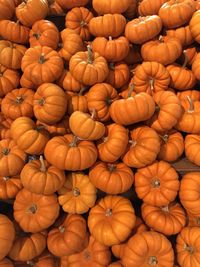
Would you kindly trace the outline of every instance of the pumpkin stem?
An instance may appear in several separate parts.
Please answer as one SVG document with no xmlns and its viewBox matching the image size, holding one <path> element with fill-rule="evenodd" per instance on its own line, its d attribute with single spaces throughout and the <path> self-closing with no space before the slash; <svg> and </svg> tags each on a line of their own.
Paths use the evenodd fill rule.
<svg viewBox="0 0 200 267">
<path fill-rule="evenodd" d="M 193 113 L 194 111 L 194 105 L 193 101 L 190 97 L 190 96 L 187 95 L 187 99 L 190 105 L 189 109 L 186 111 L 189 113 Z"/>
<path fill-rule="evenodd" d="M 162 140 L 163 141 L 166 143 L 168 142 L 169 135 L 165 134 L 166 135 L 159 135 L 159 136 Z"/>
<path fill-rule="evenodd" d="M 129 140 L 129 143 L 132 144 L 130 145 L 134 147 L 135 145 L 136 147 L 137 141 L 133 140 Z"/>
<path fill-rule="evenodd" d="M 10 149 L 6 148 L 3 148 L 2 153 L 5 157 L 6 156 L 10 153 Z"/>
<path fill-rule="evenodd" d="M 37 205 L 35 204 L 31 204 L 33 205 L 28 208 L 27 213 L 30 213 L 35 214 L 37 211 Z"/>
<path fill-rule="evenodd" d="M 87 250 L 86 249 L 83 253 L 83 257 L 87 260 L 90 260 L 91 258 L 91 253 Z"/>
<path fill-rule="evenodd" d="M 38 40 L 40 39 L 41 35 L 40 33 L 34 33 L 33 36 L 34 37 Z"/>
<path fill-rule="evenodd" d="M 110 208 L 106 209 L 105 214 L 107 217 L 113 216 L 112 215 L 112 209 L 108 209 Z"/>
<path fill-rule="evenodd" d="M 153 188 L 159 188 L 160 186 L 160 180 L 158 178 L 154 178 L 156 179 L 153 179 L 151 183 Z"/>
<path fill-rule="evenodd" d="M 87 45 L 88 58 L 88 62 L 87 60 L 88 64 L 92 64 L 93 62 L 93 54 L 92 49 L 90 45 Z"/>
<path fill-rule="evenodd" d="M 107 106 L 110 106 L 112 104 L 113 100 L 111 99 L 109 98 L 111 97 L 107 97 L 105 100 Z"/>
<path fill-rule="evenodd" d="M 46 99 L 42 98 L 38 100 L 38 104 L 41 106 L 44 106 L 45 102 L 45 100 Z"/>
<path fill-rule="evenodd" d="M 169 206 L 164 206 L 166 207 L 161 207 L 161 210 L 165 212 L 169 212 Z"/>
<path fill-rule="evenodd" d="M 16 101 L 16 104 L 21 104 L 24 100 L 22 96 L 17 96 L 16 99 L 15 103 Z"/>
<path fill-rule="evenodd" d="M 129 88 L 130 86 L 130 88 L 128 92 L 128 94 L 127 98 L 131 97 L 132 93 L 134 89 L 134 84 L 130 84 Z"/>
<path fill-rule="evenodd" d="M 194 252 L 195 252 L 193 247 L 187 244 L 184 244 L 184 250 L 188 251 L 190 254 L 194 254 Z"/>
<path fill-rule="evenodd" d="M 97 119 L 97 113 L 95 109 L 92 109 L 91 119 L 95 120 L 96 117 Z"/>
<path fill-rule="evenodd" d="M 149 81 L 149 82 L 151 93 L 154 91 L 154 82 L 155 82 L 153 78 L 152 77 Z"/>
<path fill-rule="evenodd" d="M 87 21 L 86 23 L 83 19 L 80 24 L 81 27 L 85 27 L 87 25 Z"/>
<path fill-rule="evenodd" d="M 63 48 L 64 44 L 60 42 L 58 44 L 58 48 L 61 48 L 59 49 Z"/>
<path fill-rule="evenodd" d="M 72 192 L 74 193 L 72 194 L 76 197 L 80 196 L 80 192 L 79 188 L 75 187 L 76 188 L 73 188 Z"/>
<path fill-rule="evenodd" d="M 39 132 L 41 130 L 47 128 L 43 125 L 39 125 L 37 126 L 36 126 L 35 130 Z"/>
<path fill-rule="evenodd" d="M 110 63 L 109 64 L 109 68 L 112 70 L 116 69 L 115 68 L 115 64 L 112 62 Z"/>
<path fill-rule="evenodd" d="M 160 108 L 157 104 L 155 107 L 155 112 L 159 112 L 160 110 Z"/>
<path fill-rule="evenodd" d="M 74 136 L 73 140 L 72 141 L 69 145 L 69 147 L 76 147 L 77 145 L 77 143 L 79 139 L 77 136 Z"/>
<path fill-rule="evenodd" d="M 28 264 L 26 265 L 35 266 L 35 263 L 32 261 L 27 261 L 26 263 Z"/>
<path fill-rule="evenodd" d="M 182 68 L 185 68 L 187 65 L 189 60 L 187 54 L 186 50 L 183 51 L 184 58 L 184 62 L 182 66 Z"/>
<path fill-rule="evenodd" d="M 57 229 L 61 232 L 59 233 L 64 233 L 65 231 L 65 227 L 63 226 L 61 226 Z"/>
<path fill-rule="evenodd" d="M 40 169 L 41 172 L 46 172 L 46 168 L 43 156 L 41 154 L 39 158 L 41 166 Z"/>
<path fill-rule="evenodd" d="M 78 94 L 78 95 L 82 96 L 84 92 L 88 89 L 87 87 L 83 87 Z"/>
<path fill-rule="evenodd" d="M 44 53 L 42 53 L 39 58 L 38 62 L 41 64 L 45 63 L 46 60 L 45 57 Z"/>
<path fill-rule="evenodd" d="M 150 256 L 149 259 L 149 265 L 154 266 L 156 266 L 158 263 L 157 257 L 153 256 Z"/>
<path fill-rule="evenodd" d="M 163 36 L 161 34 L 158 39 L 160 43 L 161 42 L 164 42 Z"/>
<path fill-rule="evenodd" d="M 10 180 L 10 177 L 9 176 L 5 176 L 4 175 L 3 180 L 6 181 Z"/>
<path fill-rule="evenodd" d="M 111 173 L 112 172 L 116 170 L 116 165 L 112 164 L 108 164 L 108 169 Z"/>
<path fill-rule="evenodd" d="M 110 37 L 109 35 L 109 41 L 112 41 L 113 40 L 111 35 Z"/>
</svg>

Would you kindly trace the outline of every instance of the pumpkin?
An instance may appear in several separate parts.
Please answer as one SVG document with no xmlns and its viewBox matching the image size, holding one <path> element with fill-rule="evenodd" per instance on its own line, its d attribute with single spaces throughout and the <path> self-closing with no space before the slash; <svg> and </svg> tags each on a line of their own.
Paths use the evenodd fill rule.
<svg viewBox="0 0 200 267">
<path fill-rule="evenodd" d="M 168 133 L 160 135 L 161 144 L 160 151 L 158 155 L 158 159 L 161 160 L 163 160 L 169 162 L 173 162 L 180 158 L 184 151 L 184 139 L 181 133 L 174 130 L 172 130 L 168 132 Z"/>
<path fill-rule="evenodd" d="M 183 100 L 187 100 L 188 95 L 192 101 L 199 101 L 200 99 L 200 91 L 192 89 L 193 90 L 178 91 L 177 94 L 178 98 L 182 101 Z"/>
<path fill-rule="evenodd" d="M 83 41 L 79 35 L 75 32 L 72 30 L 68 29 L 64 29 L 61 33 L 61 37 L 62 43 L 60 44 L 59 45 L 60 48 L 59 53 L 60 56 L 67 61 L 69 61 L 73 55 L 80 51 L 85 51 L 85 47 Z"/>
<path fill-rule="evenodd" d="M 143 200 L 147 204 L 160 207 L 169 205 L 170 202 L 174 201 L 177 195 L 179 188 L 180 184 L 178 179 L 178 175 L 176 171 L 169 163 L 162 161 L 158 161 L 146 167 L 137 170 L 135 174 L 135 188 L 138 198 Z"/>
<path fill-rule="evenodd" d="M 84 218 L 80 215 L 74 214 L 68 214 L 65 219 L 63 223 L 58 227 L 51 229 L 48 234 L 47 241 L 48 250 L 54 255 L 58 257 L 61 257 L 77 253 L 83 250 L 85 246 L 85 240 L 87 237 L 86 226 L 86 222 Z"/>
<path fill-rule="evenodd" d="M 124 153 L 127 147 L 128 143 L 128 130 L 124 127 L 118 124 L 113 123 L 107 126 L 107 134 L 100 140 L 99 141 L 97 146 L 99 159 L 106 162 L 114 162 L 118 160 Z"/>
<path fill-rule="evenodd" d="M 47 251 L 44 251 L 39 257 L 32 259 L 34 260 L 28 261 L 27 260 L 27 264 L 30 266 L 41 267 L 45 266 L 46 267 L 56 267 L 59 261 L 59 259 L 57 259 L 51 254 Z"/>
<path fill-rule="evenodd" d="M 194 0 L 170 0 L 163 4 L 159 10 L 159 15 L 165 28 L 177 28 L 185 24 L 190 21 L 191 18 L 196 9 L 195 2 Z"/>
<path fill-rule="evenodd" d="M 57 3 L 64 9 L 71 9 L 75 7 L 81 6 L 85 6 L 89 1 L 90 0 L 76 0 L 76 2 L 73 0 L 56 0 Z"/>
<path fill-rule="evenodd" d="M 64 14 L 64 11 L 62 7 L 58 4 L 56 0 L 54 0 L 50 2 L 49 11 L 48 15 L 59 15 Z"/>
<path fill-rule="evenodd" d="M 88 25 L 93 16 L 92 12 L 90 12 L 90 10 L 84 7 L 76 7 L 67 12 L 65 19 L 65 27 L 73 30 L 78 34 L 79 34 L 82 39 L 85 40 L 90 40 L 90 36 L 91 37 Z"/>
<path fill-rule="evenodd" d="M 9 92 L 18 87 L 20 78 L 18 71 L 5 68 L 3 65 L 0 65 L 0 97 L 2 97 L 8 93 Z"/>
<path fill-rule="evenodd" d="M 126 37 L 122 36 L 118 37 L 114 39 L 113 40 L 111 36 L 110 35 L 108 40 L 104 37 L 97 37 L 93 40 L 92 44 L 92 48 L 94 52 L 96 52 L 102 56 L 109 62 L 115 62 L 123 60 L 128 54 L 129 50 L 129 43 Z"/>
<path fill-rule="evenodd" d="M 12 18 L 15 12 L 15 5 L 13 0 L 0 0 L 0 20 L 6 20 L 6 19 L 8 20 Z"/>
<path fill-rule="evenodd" d="M 96 197 L 96 190 L 95 186 L 91 183 L 88 176 L 83 173 L 73 172 L 67 174 L 66 179 L 64 184 L 58 191 L 59 196 L 58 199 L 59 203 L 62 207 L 65 212 L 72 213 L 81 214 L 86 213 L 89 209 L 95 205 Z"/>
<path fill-rule="evenodd" d="M 179 265 L 183 267 L 192 266 L 196 267 L 199 263 L 199 251 L 200 249 L 199 244 L 200 228 L 198 227 L 185 227 L 177 237 L 176 240 L 176 244 L 177 258 Z"/>
<path fill-rule="evenodd" d="M 192 65 L 192 71 L 194 74 L 197 80 L 199 81 L 200 79 L 199 69 L 200 65 L 200 53 L 197 53 L 197 54 L 194 59 Z"/>
<path fill-rule="evenodd" d="M 125 247 L 122 259 L 122 263 L 127 267 L 132 267 L 132 266 L 136 267 L 145 266 L 155 266 L 157 265 L 169 267 L 173 267 L 174 261 L 174 252 L 171 244 L 169 240 L 162 234 L 152 231 L 144 231 L 146 232 L 139 233 L 130 238 Z"/>
<path fill-rule="evenodd" d="M 26 78 L 34 84 L 38 86 L 44 83 L 50 83 L 54 81 L 60 77 L 62 73 L 63 69 L 63 63 L 62 58 L 57 54 L 59 53 L 55 51 L 51 48 L 46 46 L 35 46 L 37 47 L 32 47 L 27 50 L 22 60 L 21 66 L 22 70 L 23 71 Z"/>
<path fill-rule="evenodd" d="M 182 54 L 180 58 L 179 56 L 179 60 L 180 64 L 184 64 L 186 56 L 187 58 L 187 63 L 190 67 L 192 65 L 198 53 L 197 54 L 197 50 L 196 46 L 192 45 L 192 46 L 187 47 L 189 48 L 184 49 Z"/>
<path fill-rule="evenodd" d="M 88 267 L 89 265 L 94 266 L 92 265 L 98 264 L 99 267 L 107 267 L 108 265 L 111 261 L 111 254 L 108 247 L 103 245 L 97 241 L 91 236 L 90 235 L 88 245 L 84 250 L 79 253 L 74 254 L 70 255 L 67 257 L 67 261 L 69 265 L 76 264 L 77 266 Z M 64 267 L 66 265 L 62 266 Z"/>
<path fill-rule="evenodd" d="M 9 42 L 9 41 L 0 40 L 0 64 L 1 64 L 5 67 L 11 69 L 16 70 L 21 68 L 21 62 L 24 55 L 26 51 L 26 47 L 25 46 Z"/>
<path fill-rule="evenodd" d="M 175 37 L 179 39 L 183 47 L 186 47 L 190 45 L 194 42 L 194 39 L 191 32 L 189 25 L 185 26 L 184 26 L 174 29 L 170 29 L 166 31 L 166 33 L 168 36 Z"/>
<path fill-rule="evenodd" d="M 146 166 L 153 163 L 157 157 L 158 154 L 160 150 L 160 142 L 158 134 L 152 129 L 146 126 L 140 126 L 142 127 L 138 127 L 131 131 L 131 140 L 129 141 L 129 145 L 127 150 L 122 159 L 125 164 L 130 167 L 139 168 Z"/>
<path fill-rule="evenodd" d="M 46 20 L 37 20 L 33 25 L 29 35 L 29 42 L 31 47 L 36 46 L 47 46 L 55 50 L 56 50 L 58 45 L 59 39 L 59 32 L 57 28 L 53 22 Z"/>
<path fill-rule="evenodd" d="M 74 112 L 77 111 L 81 111 L 85 113 L 89 112 L 88 111 L 88 105 L 86 96 L 84 95 L 83 94 L 86 89 L 87 88 L 82 88 L 79 93 L 75 93 L 72 91 L 73 92 L 67 91 L 68 104 L 68 108 L 67 111 L 68 115 L 70 115 Z"/>
<path fill-rule="evenodd" d="M 22 74 L 20 81 L 20 83 L 21 87 L 26 88 L 32 89 L 35 90 L 37 89 L 37 85 L 36 85 L 32 82 L 26 78 L 24 74 Z"/>
<path fill-rule="evenodd" d="M 130 1 L 128 0 L 121 0 L 120 2 L 117 0 L 104 0 L 100 1 L 96 0 L 93 0 L 92 3 L 92 5 L 94 9 L 99 15 L 106 14 L 119 14 L 125 12 L 128 8 L 130 4 Z"/>
<path fill-rule="evenodd" d="M 171 203 L 167 206 L 161 207 L 157 207 L 149 205 L 145 203 L 143 203 L 141 208 L 142 216 L 146 224 L 152 229 L 158 232 L 160 232 L 168 236 L 178 234 L 184 227 L 186 223 L 186 215 L 184 210 L 179 203 Z"/>
<path fill-rule="evenodd" d="M 192 35 L 196 42 L 200 43 L 200 30 L 199 32 L 200 18 L 199 20 L 200 16 L 200 12 L 199 10 L 195 12 L 192 17 L 189 23 L 189 27 Z"/>
<path fill-rule="evenodd" d="M 197 165 L 200 166 L 199 154 L 200 142 L 200 136 L 198 135 L 190 134 L 186 136 L 185 141 L 185 154 L 188 160 Z"/>
<path fill-rule="evenodd" d="M 198 216 L 197 216 L 190 214 L 187 210 L 187 226 L 191 227 L 195 227 L 195 226 L 199 227 L 200 223 L 200 217 Z"/>
<path fill-rule="evenodd" d="M 123 62 L 119 62 L 117 63 L 109 63 L 109 73 L 105 82 L 110 84 L 115 88 L 117 89 L 122 87 L 124 86 L 128 83 L 130 76 L 130 72 L 129 68 L 127 64 Z"/>
<path fill-rule="evenodd" d="M 84 140 L 97 140 L 101 138 L 104 135 L 105 131 L 105 127 L 102 123 L 95 120 L 95 109 L 93 113 L 92 111 L 92 115 L 78 111 L 73 112 L 69 119 L 69 125 L 71 130 L 74 135 Z"/>
<path fill-rule="evenodd" d="M 180 40 L 174 37 L 168 36 L 159 36 L 159 38 L 154 40 L 149 41 L 143 44 L 141 48 L 141 54 L 144 61 L 155 61 L 164 65 L 167 65 L 172 63 L 177 59 L 179 58 L 182 52 L 182 48 Z"/>
<path fill-rule="evenodd" d="M 154 99 L 157 107 L 156 112 L 153 117 L 149 120 L 148 124 L 155 130 L 159 132 L 162 132 L 167 131 L 171 129 L 177 124 L 181 117 L 183 113 L 181 103 L 177 96 L 172 92 L 168 91 L 160 91 L 162 92 L 158 92 L 154 95 Z"/>
<path fill-rule="evenodd" d="M 14 267 L 13 263 L 7 258 L 5 258 L 0 261 L 0 266 L 3 267 Z"/>
<path fill-rule="evenodd" d="M 29 33 L 30 29 L 28 27 L 21 25 L 20 25 L 19 21 L 15 22 L 10 20 L 1 20 L 0 23 L 0 34 L 4 39 L 15 43 L 24 44 L 28 43 L 29 37 Z"/>
<path fill-rule="evenodd" d="M 31 27 L 35 22 L 44 18 L 45 18 L 48 13 L 49 9 L 47 0 L 26 0 L 16 7 L 16 16 L 19 21 L 24 25 L 28 27 Z"/>
<path fill-rule="evenodd" d="M 16 144 L 12 139 L 4 139 L 0 141 L 0 176 L 14 176 L 19 174 L 23 167 L 25 163 L 26 155 Z"/>
<path fill-rule="evenodd" d="M 128 20 L 129 18 L 129 20 L 134 18 L 136 14 L 137 10 L 137 0 L 134 0 L 130 2 L 129 6 L 125 12 L 123 14 Z"/>
<path fill-rule="evenodd" d="M 75 171 L 82 170 L 86 169 L 90 167 L 96 162 L 97 156 L 97 150 L 93 142 L 89 141 L 81 141 L 77 138 L 70 134 L 68 134 L 64 136 L 57 136 L 52 138 L 47 144 L 44 152 L 46 160 L 51 164 L 62 170 L 70 170 Z M 70 161 L 73 157 L 74 161 Z"/>
<path fill-rule="evenodd" d="M 182 177 L 180 189 L 179 194 L 180 200 L 183 206 L 186 210 L 187 211 L 189 211 L 191 215 L 199 216 L 200 212 L 199 205 L 200 201 L 199 194 L 199 186 L 200 182 L 199 177 L 199 173 L 197 172 L 189 172 Z"/>
<path fill-rule="evenodd" d="M 115 245 L 120 243 L 126 240 L 129 235 L 134 227 L 136 219 L 134 209 L 130 201 L 126 198 L 119 196 L 111 196 L 109 195 L 99 200 L 100 201 L 90 210 L 88 218 L 88 226 L 91 234 L 96 240 L 104 245 L 109 246 Z"/>
<path fill-rule="evenodd" d="M 153 1 L 153 2 L 150 0 L 141 0 L 138 5 L 138 12 L 140 16 L 155 15 L 157 15 L 159 11 L 159 10 L 164 3 L 168 1 L 167 0 L 163 0 Z"/>
<path fill-rule="evenodd" d="M 86 85 L 90 85 L 91 86 L 97 83 L 100 83 L 104 81 L 108 75 L 109 71 L 106 59 L 95 52 L 93 53 L 90 46 L 87 46 L 87 52 L 79 52 L 72 56 L 69 63 L 69 69 L 72 75 L 77 80 L 82 83 Z"/>
<path fill-rule="evenodd" d="M 2 260 L 9 252 L 13 244 L 13 243 L 15 236 L 15 230 L 12 221 L 6 216 L 2 214 L 0 214 L 0 260 Z"/>
<path fill-rule="evenodd" d="M 14 202 L 13 208 L 14 210 L 13 214 L 15 219 L 23 230 L 26 232 L 37 233 L 44 230 L 53 224 L 57 218 L 59 214 L 59 206 L 56 195 L 49 195 L 47 196 L 33 193 L 24 188 L 18 193 Z"/>
<path fill-rule="evenodd" d="M 118 37 L 123 34 L 126 24 L 126 20 L 124 16 L 120 14 L 104 14 L 106 15 L 94 17 L 90 20 L 88 25 L 90 33 L 94 36 L 97 37 L 103 37 L 107 38 L 110 36 L 112 36 L 114 38 Z"/>
<path fill-rule="evenodd" d="M 34 122 L 34 121 L 27 117 L 19 117 L 12 123 L 11 128 L 11 135 L 13 139 L 19 147 L 21 149 L 27 153 L 40 155 L 44 150 L 44 148 L 49 139 L 49 133 L 44 128 L 44 127 L 37 126 Z"/>
<path fill-rule="evenodd" d="M 29 261 L 38 256 L 43 252 L 46 246 L 46 236 L 41 233 L 28 234 L 23 236 L 23 233 L 19 233 L 16 237 L 16 238 L 11 249 L 9 253 L 9 256 L 12 260 L 17 261 Z M 19 235 L 22 234 L 22 236 Z"/>
<path fill-rule="evenodd" d="M 33 117 L 33 99 L 34 93 L 31 89 L 23 88 L 19 88 L 21 89 L 17 89 L 13 90 L 6 95 L 2 101 L 1 106 L 2 113 L 7 117 L 13 120 L 14 120 L 19 117 L 25 116 L 29 117 Z"/>
<path fill-rule="evenodd" d="M 17 176 L 11 176 L 13 177 L 5 176 L 1 176 L 0 179 L 0 199 L 6 200 L 7 199 L 14 199 L 19 191 L 21 190 L 23 186 L 19 177 Z"/>
<path fill-rule="evenodd" d="M 118 98 L 117 92 L 114 87 L 107 83 L 97 83 L 90 88 L 86 96 L 87 100 L 88 109 L 91 110 L 95 110 L 97 118 L 101 121 L 107 121 L 110 119 L 110 115 L 109 112 L 111 103 Z"/>
<path fill-rule="evenodd" d="M 67 97 L 63 90 L 58 86 L 54 84 L 50 83 L 44 83 L 38 87 L 36 93 L 34 94 L 33 105 L 34 114 L 37 119 L 42 122 L 49 124 L 53 124 L 59 122 L 63 117 L 64 116 L 67 109 Z"/>
<path fill-rule="evenodd" d="M 77 92 L 81 92 L 79 91 L 83 89 L 86 87 L 74 78 L 69 70 L 65 69 L 57 82 L 57 84 L 65 90 L 68 91 Z"/>
<path fill-rule="evenodd" d="M 126 37 L 131 43 L 136 44 L 142 44 L 148 41 L 157 36 L 160 32 L 162 28 L 162 22 L 159 16 L 155 15 L 151 15 L 153 16 L 149 16 L 136 18 L 130 21 L 126 24 L 125 31 L 125 35 Z"/>
<path fill-rule="evenodd" d="M 138 93 L 141 92 L 146 92 L 150 94 L 161 91 L 167 90 L 170 82 L 170 76 L 168 70 L 161 64 L 157 62 L 142 62 L 144 63 L 138 65 L 135 70 L 134 73 L 134 77 L 133 75 L 132 81 L 134 85 L 134 91 Z"/>
<path fill-rule="evenodd" d="M 142 58 L 140 52 L 140 46 L 138 45 L 129 44 L 129 52 L 127 56 L 124 60 L 125 63 L 129 65 L 140 63 L 142 62 Z"/>
<path fill-rule="evenodd" d="M 111 105 L 110 108 L 110 115 L 113 121 L 119 124 L 126 125 L 134 124 L 135 123 L 149 119 L 154 113 L 155 109 L 155 104 L 153 98 L 148 94 L 143 92 L 134 96 L 131 96 L 131 90 L 130 90 L 127 98 L 114 101 Z"/>
<path fill-rule="evenodd" d="M 40 156 L 40 160 L 34 160 L 26 164 L 22 170 L 20 176 L 23 187 L 30 191 L 31 192 L 37 194 L 46 195 L 50 195 L 54 193 L 63 186 L 63 185 L 65 181 L 65 176 L 64 172 L 51 165 Z"/>
<path fill-rule="evenodd" d="M 131 187 L 134 181 L 134 176 L 132 170 L 123 163 L 113 163 L 113 164 L 101 162 L 97 162 L 89 171 L 89 178 L 93 185 L 98 189 L 109 194 L 120 194 L 125 192 L 129 190 Z"/>
<path fill-rule="evenodd" d="M 181 101 L 181 104 L 183 108 L 183 114 L 176 126 L 177 129 L 187 133 L 198 134 L 200 131 L 200 123 L 199 119 L 200 111 L 200 101 L 193 101 L 188 95 L 186 100 Z"/>
<path fill-rule="evenodd" d="M 117 245 L 113 245 L 111 248 L 111 250 L 114 256 L 119 259 L 119 258 L 121 259 L 123 255 L 125 246 L 126 246 L 126 242 L 124 243 L 122 243 Z M 137 216 L 136 218 L 136 224 L 137 222 Z M 136 225 L 135 226 L 136 228 Z"/>
</svg>

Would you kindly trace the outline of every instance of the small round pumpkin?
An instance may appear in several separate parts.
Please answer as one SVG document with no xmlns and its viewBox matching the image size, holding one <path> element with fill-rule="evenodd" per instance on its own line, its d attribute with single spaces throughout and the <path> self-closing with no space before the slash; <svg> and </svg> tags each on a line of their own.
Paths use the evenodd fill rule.
<svg viewBox="0 0 200 267">
<path fill-rule="evenodd" d="M 80 111 L 86 113 L 88 112 L 88 105 L 86 95 L 83 95 L 84 91 L 85 93 L 86 88 L 82 88 L 84 89 L 81 89 L 79 93 L 78 93 L 67 91 L 68 105 L 67 111 L 68 115 L 70 115 L 74 112 L 76 111 Z"/>
<path fill-rule="evenodd" d="M 185 139 L 185 154 L 187 159 L 193 163 L 199 166 L 200 166 L 200 161 L 199 156 L 200 156 L 199 152 L 200 146 L 200 135 L 190 134 L 188 134 Z"/>
<path fill-rule="evenodd" d="M 159 0 L 155 1 L 147 0 L 141 0 L 138 5 L 138 12 L 140 16 L 155 15 L 157 15 L 159 11 L 159 10 L 164 3 L 168 1 L 166 0 Z"/>
<path fill-rule="evenodd" d="M 56 0 L 56 1 L 64 10 L 67 9 L 71 9 L 75 7 L 84 6 L 90 1 L 88 0 L 76 0 L 76 2 L 73 0 Z"/>
<path fill-rule="evenodd" d="M 200 76 L 199 72 L 200 68 L 200 53 L 197 53 L 192 63 L 192 71 L 194 74 L 197 80 L 200 81 Z"/>
<path fill-rule="evenodd" d="M 182 101 L 183 100 L 187 100 L 188 102 L 188 95 L 192 101 L 200 101 L 200 91 L 192 89 L 193 90 L 178 91 L 177 94 L 178 98 Z"/>
<path fill-rule="evenodd" d="M 179 39 L 183 47 L 187 47 L 193 43 L 194 41 L 194 39 L 191 32 L 189 25 L 185 26 L 184 26 L 174 29 L 167 30 L 166 33 L 168 36 L 175 37 Z"/>
<path fill-rule="evenodd" d="M 169 205 L 170 202 L 174 201 L 177 195 L 179 188 L 180 184 L 178 179 L 178 175 L 175 169 L 168 163 L 163 161 L 160 161 L 148 166 L 137 170 L 135 174 L 135 188 L 138 198 L 142 199 L 146 203 L 150 205 L 160 207 Z"/>
<path fill-rule="evenodd" d="M 129 235 L 134 227 L 135 226 L 136 218 L 134 209 L 130 201 L 126 198 L 119 196 L 111 196 L 109 195 L 99 200 L 100 201 L 90 210 L 88 218 L 88 225 L 91 235 L 98 241 L 104 245 L 109 246 L 116 245 L 114 244 L 119 244 L 126 240 Z M 115 230 L 118 229 L 118 231 Z"/>
<path fill-rule="evenodd" d="M 15 5 L 13 0 L 0 0 L 0 20 L 8 19 L 8 20 L 12 18 L 15 12 Z"/>
<path fill-rule="evenodd" d="M 0 199 L 6 200 L 9 199 L 14 199 L 19 191 L 21 190 L 23 186 L 22 184 L 19 176 L 11 176 L 13 177 L 5 176 L 0 176 Z"/>
<path fill-rule="evenodd" d="M 89 178 L 92 183 L 95 187 L 108 194 L 120 194 L 125 192 L 129 190 L 131 187 L 134 181 L 134 176 L 132 170 L 123 163 L 113 163 L 113 164 L 101 162 L 97 162 L 89 171 Z"/>
<path fill-rule="evenodd" d="M 92 5 L 94 9 L 99 15 L 106 14 L 120 14 L 126 11 L 128 8 L 130 4 L 130 1 L 128 0 L 121 0 L 120 2 L 117 0 L 102 0 L 101 2 L 97 0 L 93 0 L 92 3 Z"/>
<path fill-rule="evenodd" d="M 62 207 L 65 212 L 72 213 L 81 214 L 85 213 L 91 208 L 95 205 L 96 199 L 96 189 L 89 179 L 89 177 L 83 173 L 74 172 L 70 172 L 66 177 L 66 180 L 64 184 L 58 191 L 59 196 L 58 199 L 59 203 Z"/>
<path fill-rule="evenodd" d="M 200 33 L 199 29 L 200 21 L 200 12 L 199 10 L 195 12 L 192 17 L 189 23 L 189 27 L 192 35 L 196 42 L 200 43 Z"/>
</svg>

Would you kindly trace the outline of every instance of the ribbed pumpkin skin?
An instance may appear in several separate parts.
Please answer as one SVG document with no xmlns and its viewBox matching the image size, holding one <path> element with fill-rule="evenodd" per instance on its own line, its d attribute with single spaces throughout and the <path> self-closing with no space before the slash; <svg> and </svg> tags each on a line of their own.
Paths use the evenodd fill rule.
<svg viewBox="0 0 200 267">
<path fill-rule="evenodd" d="M 194 135 L 190 134 L 186 136 L 185 141 L 185 154 L 189 161 L 190 161 L 199 166 L 200 166 L 200 160 L 199 156 L 200 156 L 199 152 L 200 146 L 200 136 L 198 135 Z"/>
<path fill-rule="evenodd" d="M 143 0 L 139 2 L 138 8 L 138 12 L 140 16 L 155 15 L 157 15 L 161 6 L 166 2 L 168 1 L 166 0 L 159 0 L 155 1 L 147 0 Z"/>
<path fill-rule="evenodd" d="M 121 0 L 120 2 L 117 0 L 100 0 L 102 1 L 97 0 L 93 0 L 92 3 L 94 9 L 99 15 L 106 14 L 120 14 L 126 11 L 129 6 L 130 2 L 129 0 Z"/>
</svg>

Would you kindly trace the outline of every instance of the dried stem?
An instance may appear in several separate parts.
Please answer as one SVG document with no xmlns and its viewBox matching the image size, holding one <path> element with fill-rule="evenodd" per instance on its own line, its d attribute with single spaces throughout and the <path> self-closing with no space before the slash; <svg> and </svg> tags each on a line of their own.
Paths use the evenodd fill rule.
<svg viewBox="0 0 200 267">
<path fill-rule="evenodd" d="M 193 113 L 194 111 L 194 104 L 192 99 L 188 96 L 187 95 L 187 99 L 189 103 L 189 105 L 190 105 L 188 110 L 186 111 L 189 113 Z"/>
<path fill-rule="evenodd" d="M 41 166 L 40 169 L 41 172 L 46 172 L 46 168 L 43 156 L 41 154 L 39 158 Z"/>
<path fill-rule="evenodd" d="M 90 45 L 87 45 L 88 58 L 88 62 L 87 60 L 88 64 L 92 64 L 93 62 L 93 54 L 92 49 Z"/>
</svg>

